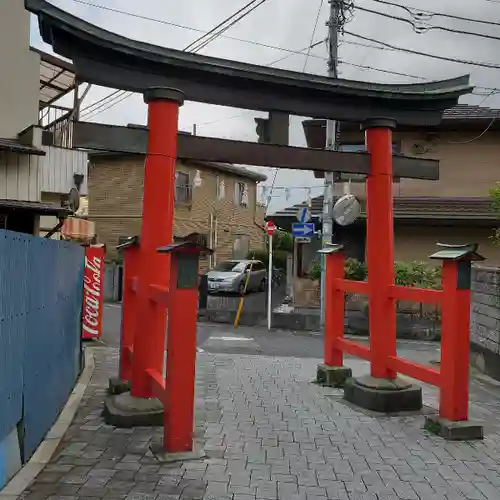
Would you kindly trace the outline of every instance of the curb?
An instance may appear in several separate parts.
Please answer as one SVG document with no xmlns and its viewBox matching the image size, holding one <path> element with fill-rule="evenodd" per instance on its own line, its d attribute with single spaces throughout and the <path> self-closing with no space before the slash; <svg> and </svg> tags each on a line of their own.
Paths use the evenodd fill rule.
<svg viewBox="0 0 500 500">
<path fill-rule="evenodd" d="M 16 500 L 35 479 L 48 463 L 54 454 L 71 423 L 77 411 L 83 396 L 88 386 L 95 367 L 94 356 L 91 348 L 85 348 L 84 352 L 85 358 L 85 367 L 57 420 L 49 431 L 31 458 L 18 472 L 0 492 L 0 500 Z"/>
</svg>

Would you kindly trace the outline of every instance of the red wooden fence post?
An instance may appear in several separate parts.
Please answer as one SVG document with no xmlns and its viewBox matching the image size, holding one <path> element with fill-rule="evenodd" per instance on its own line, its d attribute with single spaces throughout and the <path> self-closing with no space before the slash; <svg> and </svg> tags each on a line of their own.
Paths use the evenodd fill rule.
<svg viewBox="0 0 500 500">
<path fill-rule="evenodd" d="M 173 234 L 176 158 L 178 129 L 178 112 L 184 98 L 182 92 L 173 89 L 153 88 L 145 92 L 144 98 L 148 106 L 148 127 L 149 131 L 148 152 L 145 164 L 144 192 L 137 291 L 137 322 L 135 328 L 131 394 L 135 397 L 148 398 L 152 396 L 151 383 L 146 370 L 152 369 L 161 373 L 164 359 L 165 343 L 166 312 L 165 307 L 150 300 L 150 285 L 154 284 L 168 287 L 170 272 L 170 256 L 157 254 L 157 249 L 172 242 Z"/>
<path fill-rule="evenodd" d="M 477 252 L 477 245 L 464 245 L 458 246 L 437 244 L 441 249 L 429 258 L 443 260 L 442 277 L 442 298 L 441 321 L 442 330 L 441 337 L 440 395 L 439 417 L 427 417 L 426 427 L 433 431 L 436 425 L 439 434 L 446 438 L 455 439 L 480 439 L 484 436 L 482 426 L 468 421 L 469 393 L 470 317 L 471 295 L 471 262 L 484 259 Z"/>
<path fill-rule="evenodd" d="M 343 366 L 343 352 L 336 344 L 336 340 L 341 339 L 344 334 L 345 300 L 344 291 L 335 285 L 335 279 L 344 279 L 344 257 L 341 245 L 330 245 L 317 252 L 325 255 L 326 264 L 325 283 L 325 310 L 324 333 L 324 364 L 320 364 L 317 369 L 317 380 L 320 384 L 332 387 L 340 387 L 344 385 L 347 378 L 352 377 L 352 370 Z"/>
<path fill-rule="evenodd" d="M 132 375 L 132 370 L 131 355 L 133 351 L 134 335 L 135 326 L 137 322 L 136 301 L 136 292 L 138 265 L 139 250 L 136 237 L 132 237 L 118 246 L 117 249 L 122 250 L 124 257 L 123 275 L 122 308 L 121 340 L 120 363 L 119 378 L 121 382 L 130 382 Z"/>
<path fill-rule="evenodd" d="M 187 452 L 193 449 L 193 441 L 195 389 L 196 341 L 198 301 L 198 282 L 199 254 L 204 253 L 212 253 L 209 249 L 192 242 L 180 242 L 157 250 L 161 253 L 167 253 L 171 255 L 171 269 L 168 302 L 168 321 L 167 352 L 164 403 L 165 407 L 164 418 L 164 451 L 170 453 Z"/>
<path fill-rule="evenodd" d="M 396 320 L 394 300 L 390 298 L 389 287 L 394 285 L 394 254 L 392 176 L 392 130 L 396 125 L 394 121 L 389 119 L 373 119 L 365 123 L 367 149 L 370 154 L 370 174 L 366 182 L 367 214 L 367 254 L 368 274 L 370 343 L 372 355 L 371 366 L 372 377 L 392 379 L 396 378 L 396 373 L 388 368 L 387 363 L 388 357 L 396 355 Z"/>
</svg>

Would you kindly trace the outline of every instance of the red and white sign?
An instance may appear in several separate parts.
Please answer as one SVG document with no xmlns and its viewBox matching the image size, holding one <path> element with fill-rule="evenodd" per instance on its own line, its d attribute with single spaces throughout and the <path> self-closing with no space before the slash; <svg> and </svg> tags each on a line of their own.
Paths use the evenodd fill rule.
<svg viewBox="0 0 500 500">
<path fill-rule="evenodd" d="M 265 225 L 266 231 L 269 236 L 271 236 L 275 233 L 276 229 L 275 223 L 271 221 L 267 221 Z"/>
<path fill-rule="evenodd" d="M 85 339 L 100 338 L 102 333 L 103 297 L 104 257 L 104 245 L 88 246 L 85 251 L 84 285 L 83 296 L 82 337 Z"/>
<path fill-rule="evenodd" d="M 67 239 L 71 239 L 84 242 L 89 242 L 95 235 L 95 223 L 87 220 L 75 217 L 71 217 L 66 219 L 61 229 L 61 234 Z"/>
</svg>

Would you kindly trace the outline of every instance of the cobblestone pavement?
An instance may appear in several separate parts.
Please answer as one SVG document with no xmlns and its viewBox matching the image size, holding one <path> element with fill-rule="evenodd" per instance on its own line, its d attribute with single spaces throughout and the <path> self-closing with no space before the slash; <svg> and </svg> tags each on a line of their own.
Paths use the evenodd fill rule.
<svg viewBox="0 0 500 500">
<path fill-rule="evenodd" d="M 311 384 L 318 360 L 255 356 L 199 353 L 197 370 L 196 439 L 203 443 L 208 459 L 159 466 L 149 451 L 149 445 L 160 441 L 162 429 L 137 428 L 132 430 L 115 429 L 104 424 L 101 411 L 109 376 L 116 373 L 118 354 L 114 348 L 95 348 L 96 369 L 75 419 L 50 463 L 21 498 L 32 500 L 40 499 L 213 500 L 297 500 L 462 500 L 500 499 L 500 444 L 497 424 L 498 404 L 496 400 L 474 405 L 474 412 L 488 418 L 487 436 L 483 442 L 451 443 L 422 431 L 423 415 L 382 417 L 350 408 L 340 399 L 341 392 Z M 366 371 L 364 364 L 352 362 L 356 374 Z M 426 402 L 435 399 L 435 391 L 425 389 Z"/>
</svg>

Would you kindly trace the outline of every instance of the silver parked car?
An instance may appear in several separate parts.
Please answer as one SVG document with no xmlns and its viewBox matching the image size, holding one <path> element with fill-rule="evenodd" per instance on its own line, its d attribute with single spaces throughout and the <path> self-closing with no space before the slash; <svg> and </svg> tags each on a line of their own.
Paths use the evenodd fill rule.
<svg viewBox="0 0 500 500">
<path fill-rule="evenodd" d="M 267 272 L 264 265 L 261 261 L 253 260 L 233 260 L 229 261 L 224 261 L 220 263 L 212 270 L 207 273 L 208 283 L 208 293 L 227 292 L 236 292 L 241 295 L 244 289 L 247 276 L 251 268 L 251 272 L 247 288 L 247 291 L 256 290 L 265 291 L 267 284 Z"/>
</svg>

